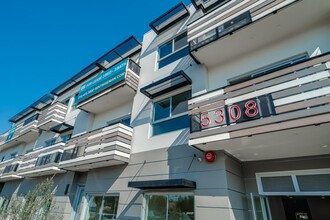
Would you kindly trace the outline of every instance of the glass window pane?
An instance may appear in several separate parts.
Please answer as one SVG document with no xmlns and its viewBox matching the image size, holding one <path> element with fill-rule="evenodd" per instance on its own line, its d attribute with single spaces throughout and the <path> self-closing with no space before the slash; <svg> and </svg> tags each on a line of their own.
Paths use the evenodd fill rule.
<svg viewBox="0 0 330 220">
<path fill-rule="evenodd" d="M 159 47 L 159 57 L 160 59 L 167 55 L 170 55 L 168 54 L 172 53 L 172 41 L 170 41 L 164 44 Z"/>
<path fill-rule="evenodd" d="M 174 51 L 175 51 L 185 46 L 187 46 L 188 42 L 187 41 L 187 33 L 183 33 L 185 34 L 182 34 L 175 38 L 174 43 Z"/>
<path fill-rule="evenodd" d="M 89 203 L 88 211 L 87 216 L 88 214 L 87 219 L 92 220 L 97 220 L 99 219 L 99 215 L 102 204 L 102 197 L 95 196 L 92 196 Z"/>
<path fill-rule="evenodd" d="M 154 124 L 153 125 L 153 135 L 157 135 L 160 134 L 177 130 L 187 128 L 190 126 L 190 119 L 188 115 L 184 115 L 184 116 L 179 117 L 161 122 Z"/>
<path fill-rule="evenodd" d="M 157 102 L 154 103 L 154 121 L 160 120 L 161 119 L 166 118 L 170 116 L 170 98 L 168 98 L 161 101 Z"/>
<path fill-rule="evenodd" d="M 180 219 L 183 220 L 193 220 L 194 218 L 194 199 L 192 195 L 169 195 L 168 198 L 168 220 L 176 220 Z"/>
<path fill-rule="evenodd" d="M 146 216 L 145 220 L 164 220 L 166 219 L 167 205 L 167 196 L 163 195 L 146 195 L 146 201 L 147 207 L 145 216 Z"/>
<path fill-rule="evenodd" d="M 172 97 L 172 115 L 183 113 L 188 111 L 188 99 L 190 99 L 191 95 L 190 91 L 186 91 L 186 92 L 176 95 Z"/>
<path fill-rule="evenodd" d="M 107 219 L 116 219 L 117 208 L 118 204 L 118 197 L 104 197 L 104 200 L 102 214 L 102 219 L 106 220 Z"/>
<path fill-rule="evenodd" d="M 168 57 L 163 60 L 162 59 L 159 63 L 159 67 L 157 68 L 161 68 L 181 58 L 189 54 L 189 47 L 185 47 L 187 48 L 182 49 Z"/>
<path fill-rule="evenodd" d="M 123 125 L 124 124 L 128 126 L 130 126 L 131 117 L 129 117 L 122 120 Z"/>
</svg>

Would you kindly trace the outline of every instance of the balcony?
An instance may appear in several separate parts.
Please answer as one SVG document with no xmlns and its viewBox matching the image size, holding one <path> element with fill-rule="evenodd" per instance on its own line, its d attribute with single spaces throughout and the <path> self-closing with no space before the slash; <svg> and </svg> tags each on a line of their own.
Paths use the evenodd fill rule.
<svg viewBox="0 0 330 220">
<path fill-rule="evenodd" d="M 330 3 L 328 0 L 315 0 L 311 1 L 307 0 L 294 1 L 270 0 L 259 0 L 255 1 L 216 1 L 224 3 L 222 6 L 207 14 L 188 25 L 188 41 L 190 45 L 190 51 L 192 56 L 201 63 L 210 68 L 217 66 L 230 61 L 244 54 L 249 54 L 259 48 L 264 48 L 282 40 L 297 35 L 301 32 L 318 25 L 324 23 L 330 19 L 329 13 Z"/>
<path fill-rule="evenodd" d="M 54 104 L 42 111 L 38 119 L 38 128 L 43 130 L 47 130 L 47 132 L 51 128 L 62 123 L 64 121 L 68 108 L 67 106 L 59 102 L 58 102 Z"/>
<path fill-rule="evenodd" d="M 2 150 L 3 150 L 21 143 L 29 143 L 37 139 L 39 135 L 40 131 L 37 127 L 38 123 L 38 114 L 35 114 L 35 115 L 18 124 L 18 125 L 13 126 L 11 129 L 0 136 L 0 146 Z"/>
<path fill-rule="evenodd" d="M 66 171 L 59 169 L 58 166 L 63 150 L 65 143 L 59 142 L 50 146 L 35 150 L 31 152 L 24 155 L 22 159 L 21 164 L 18 170 L 19 175 L 25 177 L 36 177 L 40 176 L 53 175 L 59 173 L 65 173 Z"/>
<path fill-rule="evenodd" d="M 211 150 L 225 150 L 239 159 L 244 161 L 269 159 L 326 154 L 330 154 L 330 141 L 329 137 L 330 123 L 330 75 L 329 70 L 330 62 L 330 53 L 327 53 L 258 77 L 192 98 L 189 102 L 189 106 L 191 118 L 191 132 L 188 143 L 204 151 Z"/>
<path fill-rule="evenodd" d="M 96 114 L 103 112 L 117 106 L 124 104 L 128 102 L 132 102 L 137 90 L 138 86 L 140 68 L 134 61 L 129 59 L 125 59 L 85 83 L 81 86 L 76 102 L 77 107 L 85 111 Z"/>
<path fill-rule="evenodd" d="M 121 123 L 120 123 L 98 129 L 82 135 L 70 139 L 66 145 L 59 167 L 66 170 L 77 171 L 87 171 L 95 168 L 113 166 L 128 163 L 130 153 L 132 134 L 133 129 L 132 128 Z"/>
<path fill-rule="evenodd" d="M 18 156 L 20 157 L 13 158 L 6 161 L 1 162 L 0 165 L 0 174 L 1 172 L 0 178 L 0 182 L 5 182 L 15 180 L 22 179 L 23 177 L 17 174 L 18 166 L 19 168 L 22 158 L 22 156 Z"/>
</svg>

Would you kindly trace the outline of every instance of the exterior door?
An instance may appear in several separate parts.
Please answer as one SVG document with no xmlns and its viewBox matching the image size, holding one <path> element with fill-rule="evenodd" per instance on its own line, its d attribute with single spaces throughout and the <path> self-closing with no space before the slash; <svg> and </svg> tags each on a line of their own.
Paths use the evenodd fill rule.
<svg viewBox="0 0 330 220">
<path fill-rule="evenodd" d="M 249 215 L 251 220 L 272 220 L 272 219 L 269 206 L 268 199 L 267 197 L 250 193 L 248 196 L 247 201 L 248 201 Z"/>
<path fill-rule="evenodd" d="M 83 185 L 79 185 L 77 189 L 73 206 L 73 212 L 71 218 L 73 220 L 82 220 L 84 215 L 85 197 L 85 186 Z"/>
</svg>

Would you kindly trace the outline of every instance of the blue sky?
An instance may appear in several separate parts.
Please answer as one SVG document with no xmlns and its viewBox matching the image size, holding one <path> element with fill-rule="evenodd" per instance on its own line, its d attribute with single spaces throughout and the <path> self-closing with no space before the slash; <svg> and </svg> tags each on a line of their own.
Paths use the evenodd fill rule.
<svg viewBox="0 0 330 220">
<path fill-rule="evenodd" d="M 131 35 L 135 35 L 141 42 L 144 33 L 150 29 L 148 25 L 154 19 L 181 1 L 175 0 L 162 0 L 156 1 L 152 0 L 136 1 L 128 0 L 124 1 L 98 0 L 17 0 L 13 1 L 7 0 L 1 0 L 0 5 L 0 112 L 0 133 L 4 132 L 11 127 L 8 119 L 69 78 Z M 185 4 L 189 4 L 189 0 L 185 0 Z"/>
</svg>

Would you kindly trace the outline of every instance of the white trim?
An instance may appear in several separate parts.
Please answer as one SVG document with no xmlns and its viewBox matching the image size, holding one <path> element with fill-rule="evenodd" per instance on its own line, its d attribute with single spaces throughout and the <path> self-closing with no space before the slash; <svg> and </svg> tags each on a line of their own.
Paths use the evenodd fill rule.
<svg viewBox="0 0 330 220">
<path fill-rule="evenodd" d="M 296 176 L 310 175 L 325 174 L 330 174 L 330 168 L 325 168 L 327 169 L 321 169 L 299 170 L 282 171 L 270 172 L 266 172 L 256 173 L 256 180 L 259 194 L 262 195 L 279 195 L 277 196 L 286 195 L 300 196 L 304 195 L 308 196 L 319 195 L 330 195 L 330 191 L 320 191 L 302 192 L 300 191 L 298 182 Z M 291 177 L 295 190 L 295 192 L 264 192 L 263 189 L 262 184 L 261 177 L 280 177 L 282 176 Z"/>
<path fill-rule="evenodd" d="M 39 122 L 41 120 L 47 120 L 48 118 L 48 120 L 54 117 L 56 117 L 64 120 L 65 118 L 65 116 L 62 116 L 56 113 L 52 113 L 50 114 L 44 115 L 46 116 L 40 119 L 39 118 Z"/>
<path fill-rule="evenodd" d="M 24 155 L 25 156 L 39 152 L 40 152 L 47 149 L 48 150 L 53 148 L 62 146 L 63 148 L 65 145 L 65 143 L 63 142 L 59 142 L 57 143 L 56 143 L 50 146 L 42 146 L 38 148 L 36 148 L 32 151 Z"/>
<path fill-rule="evenodd" d="M 273 12 L 274 11 L 278 10 L 284 7 L 285 7 L 285 6 L 297 1 L 298 0 L 289 0 L 285 1 L 275 6 L 274 6 L 267 10 L 255 16 L 253 20 L 255 21 Z"/>
<path fill-rule="evenodd" d="M 115 156 L 120 156 L 128 159 L 129 157 L 130 159 L 130 154 L 126 153 L 117 150 L 114 150 L 103 153 L 97 153 L 85 156 L 81 156 L 74 159 L 70 159 L 65 161 L 60 161 L 59 166 L 62 167 L 69 167 L 76 166 L 75 163 L 80 163 L 84 161 L 84 165 L 85 164 L 91 163 L 88 160 L 90 160 L 105 157 L 114 155 Z M 104 161 L 100 159 L 100 161 L 95 162 L 91 162 L 93 163 L 102 162 L 104 162 Z M 114 160 L 116 160 L 115 158 Z"/>
<path fill-rule="evenodd" d="M 205 21 L 197 27 L 196 27 L 193 29 L 189 30 L 188 34 L 189 38 L 188 37 L 188 42 L 199 37 L 212 30 L 227 22 L 241 14 L 248 11 L 253 8 L 258 6 L 267 1 L 268 0 L 260 0 L 253 4 L 247 7 L 246 7 L 238 12 L 226 18 L 206 29 L 197 33 L 196 34 L 196 30 L 198 30 L 204 27 L 210 23 L 214 21 L 236 9 L 249 2 L 251 0 L 247 0 L 239 3 L 222 13 L 213 18 L 209 19 L 210 16 L 205 17 L 203 20 L 206 20 L 206 23 Z M 195 32 L 195 34 L 191 36 L 190 32 Z M 252 17 L 252 22 L 254 19 L 254 17 Z M 201 23 L 201 22 L 202 21 L 198 22 Z"/>
<path fill-rule="evenodd" d="M 221 89 L 219 90 L 207 93 L 203 95 L 199 96 L 195 98 L 193 98 L 188 101 L 188 105 L 190 105 L 198 103 L 204 101 L 206 101 L 212 98 L 223 95 L 224 93 L 224 89 Z"/>
<path fill-rule="evenodd" d="M 226 132 L 228 133 L 224 133 L 216 135 L 215 135 L 199 138 L 194 139 L 190 139 L 188 142 L 189 145 L 194 145 L 206 143 L 218 141 L 230 139 L 230 133 Z"/>
<path fill-rule="evenodd" d="M 279 91 L 297 86 L 311 82 L 319 80 L 324 78 L 328 78 L 330 75 L 329 71 L 323 71 L 318 73 L 310 75 L 305 77 L 299 78 L 289 81 L 276 85 L 262 89 L 242 95 L 232 98 L 225 100 L 225 104 L 228 105 L 252 98 L 271 93 Z"/>
<path fill-rule="evenodd" d="M 53 119 L 52 118 L 38 125 L 37 127 L 41 127 L 51 122 L 54 122 L 60 124 L 63 122 L 55 119 Z M 64 118 L 63 119 L 64 121 Z"/>
<path fill-rule="evenodd" d="M 114 126 L 113 129 L 102 130 L 100 133 L 97 133 L 88 137 L 87 139 L 90 140 L 98 138 L 105 135 L 117 132 L 120 132 L 126 134 L 130 136 L 132 135 L 132 132 L 130 131 L 128 131 L 119 127 L 120 126 Z"/>
<path fill-rule="evenodd" d="M 38 168 L 37 166 L 35 170 L 19 173 L 19 175 L 23 176 L 32 174 L 45 172 L 50 171 L 58 173 L 63 173 L 67 172 L 57 167 L 53 166 L 50 166 L 52 167 L 48 167 L 39 169 Z"/>
<path fill-rule="evenodd" d="M 62 103 L 62 105 L 58 103 L 55 104 L 51 106 L 47 109 L 49 111 L 57 108 L 61 108 L 65 111 L 67 111 L 68 107 L 69 106 L 66 106 L 66 105 Z M 71 97 L 72 96 L 70 96 L 69 101 Z M 66 107 L 62 106 L 65 105 Z"/>
<path fill-rule="evenodd" d="M 330 94 L 330 87 L 325 87 L 323 88 L 322 88 L 308 92 L 305 92 L 300 94 L 294 95 L 287 97 L 275 100 L 274 101 L 274 106 L 278 106 L 288 104 L 305 100 L 318 97 L 321 96 Z"/>
<path fill-rule="evenodd" d="M 17 175 L 11 174 L 13 175 L 4 175 L 3 173 L 3 176 L 0 176 L 0 180 L 12 180 L 19 179 L 23 179 L 24 177 Z"/>
<path fill-rule="evenodd" d="M 38 156 L 38 158 L 43 156 L 53 154 L 58 152 L 63 153 L 63 149 L 55 149 L 55 150 L 43 153 L 40 153 Z"/>
</svg>

